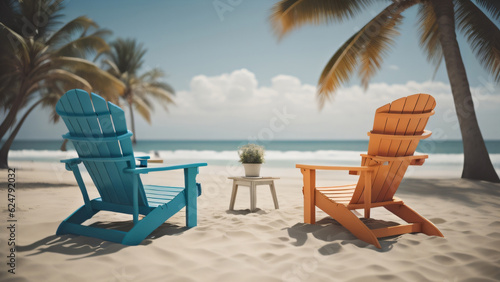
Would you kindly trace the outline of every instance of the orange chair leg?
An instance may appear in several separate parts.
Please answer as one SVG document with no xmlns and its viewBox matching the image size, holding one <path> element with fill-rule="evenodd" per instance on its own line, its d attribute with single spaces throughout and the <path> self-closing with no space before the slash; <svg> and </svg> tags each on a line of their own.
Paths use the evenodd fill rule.
<svg viewBox="0 0 500 282">
<path fill-rule="evenodd" d="M 347 229 L 355 236 L 359 239 L 368 243 L 374 245 L 378 248 L 382 248 L 376 236 L 361 220 L 342 204 L 336 204 L 331 201 L 324 195 L 319 192 L 316 195 L 316 205 Z"/>
<path fill-rule="evenodd" d="M 313 224 L 316 222 L 315 217 L 315 183 L 316 175 L 315 170 L 305 169 L 301 169 L 301 173 L 303 174 L 304 192 L 304 222 L 309 224 Z"/>
<path fill-rule="evenodd" d="M 391 205 L 385 206 L 385 208 L 402 219 L 409 223 L 421 223 L 421 232 L 427 235 L 432 236 L 436 236 L 445 237 L 434 224 L 419 214 L 415 211 L 404 204 L 395 204 Z"/>
</svg>

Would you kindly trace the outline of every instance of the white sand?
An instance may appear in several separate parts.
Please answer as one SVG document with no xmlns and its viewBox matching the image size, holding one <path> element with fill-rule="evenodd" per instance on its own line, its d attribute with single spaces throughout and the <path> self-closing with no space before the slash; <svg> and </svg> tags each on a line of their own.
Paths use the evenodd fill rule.
<svg viewBox="0 0 500 282">
<path fill-rule="evenodd" d="M 63 164 L 18 162 L 10 165 L 17 167 L 16 216 L 18 220 L 16 224 L 16 274 L 8 273 L 7 259 L 8 249 L 6 171 L 2 170 L 0 196 L 2 214 L 0 238 L 0 281 L 286 281 L 500 281 L 500 185 L 483 182 L 441 178 L 406 178 L 397 193 L 408 205 L 436 224 L 446 238 L 432 237 L 421 234 L 409 234 L 381 239 L 382 250 L 359 240 L 321 211 L 317 210 L 317 225 L 303 224 L 302 199 L 302 178 L 298 169 L 281 169 L 264 167 L 263 174 L 282 177 L 276 183 L 280 209 L 275 211 L 269 189 L 259 185 L 257 205 L 260 209 L 255 213 L 249 213 L 249 190 L 241 187 L 236 200 L 235 212 L 228 211 L 231 183 L 225 178 L 242 172 L 231 168 L 212 166 L 201 168 L 198 180 L 203 185 L 203 194 L 199 199 L 198 226 L 187 231 L 183 211 L 172 217 L 139 246 L 125 246 L 87 237 L 70 235 L 56 236 L 55 232 L 59 223 L 82 204 L 82 198 L 71 172 L 63 171 Z M 182 172 L 148 174 L 142 181 L 151 184 L 169 184 L 182 183 Z M 100 224 L 114 227 L 132 222 L 130 216 L 102 213 L 95 217 Z M 356 182 L 356 177 L 336 173 L 332 175 L 318 174 L 319 181 L 330 184 Z M 381 209 L 373 209 L 373 223 L 398 220 Z M 91 196 L 98 196 L 92 189 Z"/>
</svg>

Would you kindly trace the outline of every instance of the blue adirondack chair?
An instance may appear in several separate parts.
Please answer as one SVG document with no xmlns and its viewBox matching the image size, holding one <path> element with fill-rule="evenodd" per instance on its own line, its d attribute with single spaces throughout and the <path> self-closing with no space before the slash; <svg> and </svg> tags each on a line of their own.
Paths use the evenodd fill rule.
<svg viewBox="0 0 500 282">
<path fill-rule="evenodd" d="M 84 205 L 62 222 L 57 231 L 57 235 L 68 234 L 81 235 L 98 238 L 127 245 L 138 245 L 153 231 L 181 209 L 186 206 L 186 227 L 193 227 L 197 225 L 197 198 L 201 193 L 201 185 L 195 182 L 199 167 L 208 165 L 201 163 L 161 167 L 147 167 L 146 161 L 149 157 L 140 157 L 138 161 L 134 156 L 130 138 L 132 133 L 127 130 L 125 117 L 122 109 L 93 93 L 90 95 L 82 90 L 76 89 L 69 91 L 61 97 L 56 106 L 57 113 L 61 116 L 69 131 L 63 138 L 72 141 L 79 157 L 74 159 L 62 160 L 68 170 L 73 172 L 83 197 Z M 83 225 L 82 224 L 100 211 L 109 211 L 128 214 L 132 215 L 134 225 L 128 232 Z M 184 187 L 178 187 L 147 185 L 143 185 L 139 175 L 155 171 L 165 171 L 184 169 Z M 92 179 L 101 197 L 90 200 L 78 166 L 81 162 L 82 162 Z M 139 221 L 139 213 L 145 216 Z M 141 164 L 136 167 L 136 160 Z"/>
</svg>

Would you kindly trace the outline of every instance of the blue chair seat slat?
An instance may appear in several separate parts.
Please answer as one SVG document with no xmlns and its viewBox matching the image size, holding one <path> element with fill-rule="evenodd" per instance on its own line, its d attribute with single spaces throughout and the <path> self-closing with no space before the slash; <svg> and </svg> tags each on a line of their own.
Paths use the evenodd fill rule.
<svg viewBox="0 0 500 282">
<path fill-rule="evenodd" d="M 148 203 L 150 201 L 169 201 L 176 197 L 177 195 L 178 194 L 174 195 L 151 195 L 147 194 Z"/>
<path fill-rule="evenodd" d="M 152 200 L 148 200 L 150 205 L 150 207 L 156 207 L 166 204 L 168 205 L 172 200 L 160 200 L 150 199 Z"/>
<path fill-rule="evenodd" d="M 147 191 L 182 191 L 186 188 L 182 187 L 162 186 L 154 185 L 145 185 L 144 188 Z"/>
<path fill-rule="evenodd" d="M 179 191 L 172 192 L 168 191 L 161 191 L 163 192 L 157 191 L 146 191 L 146 195 L 149 197 L 154 196 L 174 196 L 180 193 Z"/>
</svg>

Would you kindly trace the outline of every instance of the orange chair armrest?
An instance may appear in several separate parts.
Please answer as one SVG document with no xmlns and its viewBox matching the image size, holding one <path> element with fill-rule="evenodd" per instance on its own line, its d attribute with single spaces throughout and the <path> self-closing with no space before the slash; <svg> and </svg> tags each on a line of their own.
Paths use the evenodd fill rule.
<svg viewBox="0 0 500 282">
<path fill-rule="evenodd" d="M 365 157 L 381 163 L 393 161 L 406 161 L 410 162 L 410 165 L 422 165 L 424 162 L 428 157 L 428 155 L 422 155 L 404 156 L 398 157 L 378 156 L 374 156 L 365 154 L 361 154 L 362 157 Z"/>
<path fill-rule="evenodd" d="M 296 168 L 306 169 L 315 170 L 348 170 L 351 175 L 352 173 L 350 172 L 356 172 L 356 176 L 357 175 L 362 171 L 369 171 L 373 170 L 375 166 L 324 166 L 312 165 L 296 164 Z"/>
</svg>

